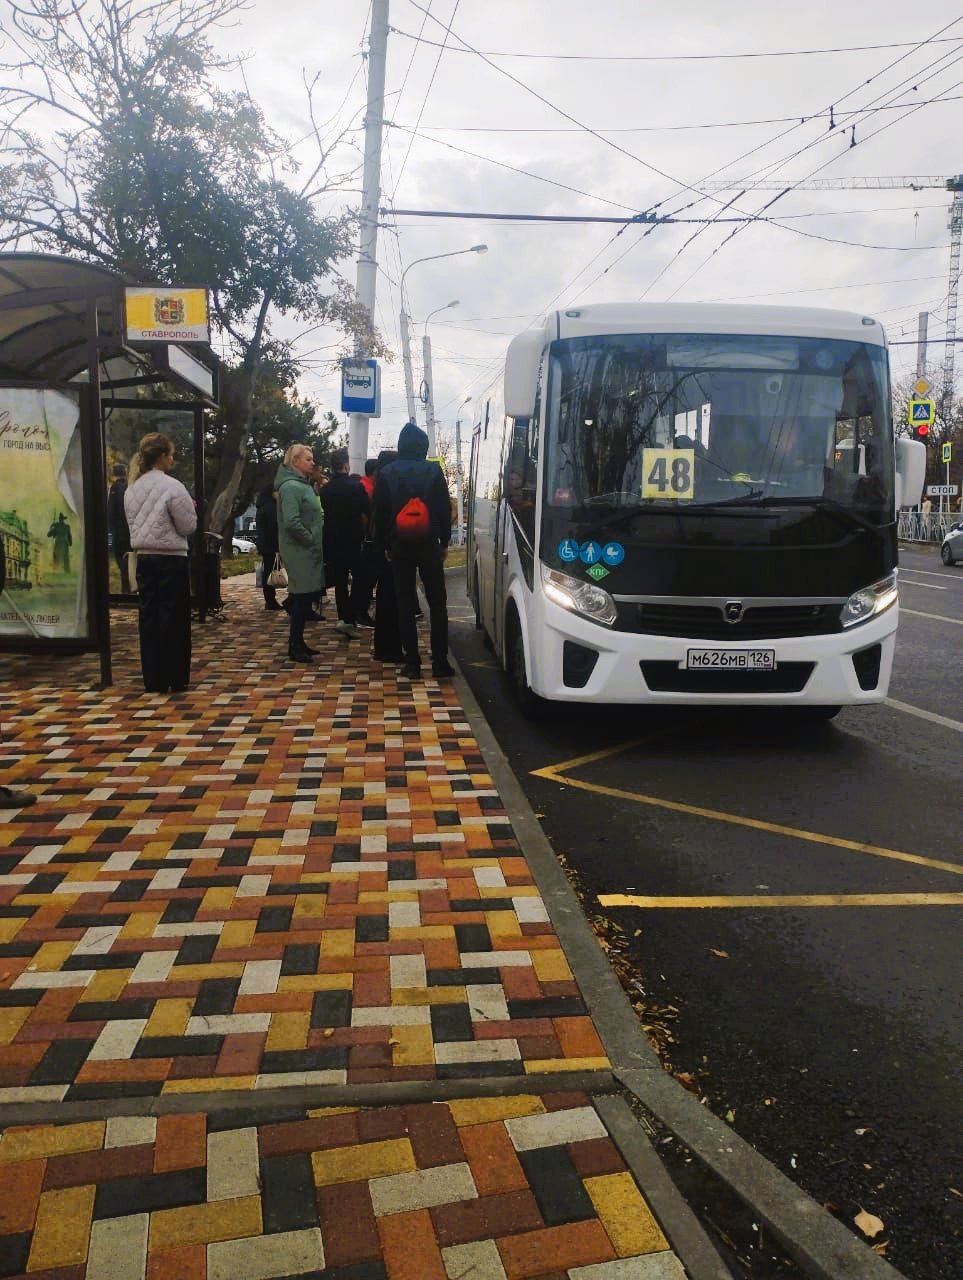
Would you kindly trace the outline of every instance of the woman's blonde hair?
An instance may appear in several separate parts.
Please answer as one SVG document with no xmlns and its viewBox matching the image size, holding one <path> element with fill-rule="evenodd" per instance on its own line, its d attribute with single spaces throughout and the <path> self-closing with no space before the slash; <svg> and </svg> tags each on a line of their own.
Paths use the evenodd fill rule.
<svg viewBox="0 0 963 1280">
<path fill-rule="evenodd" d="M 289 468 L 293 467 L 294 460 L 301 450 L 306 450 L 313 455 L 313 451 L 310 446 L 301 441 L 288 446 L 283 458 L 283 464 Z"/>
<path fill-rule="evenodd" d="M 156 432 L 147 434 L 140 440 L 138 448 L 131 460 L 128 477 L 128 483 L 133 484 L 141 475 L 154 468 L 158 460 L 162 457 L 173 452 L 174 446 L 172 440 L 162 433 Z"/>
</svg>

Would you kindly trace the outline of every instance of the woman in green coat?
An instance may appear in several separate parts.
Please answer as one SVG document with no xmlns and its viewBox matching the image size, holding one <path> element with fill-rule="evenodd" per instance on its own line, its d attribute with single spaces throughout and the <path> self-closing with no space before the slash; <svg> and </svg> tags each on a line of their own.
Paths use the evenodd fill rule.
<svg viewBox="0 0 963 1280">
<path fill-rule="evenodd" d="M 314 597 L 324 589 L 323 528 L 323 510 L 310 481 L 314 468 L 313 451 L 307 444 L 294 444 L 289 447 L 276 474 L 277 506 L 279 549 L 288 577 L 290 608 L 289 656 L 292 661 L 309 663 L 318 651 L 307 647 L 304 638 L 304 628 Z"/>
</svg>

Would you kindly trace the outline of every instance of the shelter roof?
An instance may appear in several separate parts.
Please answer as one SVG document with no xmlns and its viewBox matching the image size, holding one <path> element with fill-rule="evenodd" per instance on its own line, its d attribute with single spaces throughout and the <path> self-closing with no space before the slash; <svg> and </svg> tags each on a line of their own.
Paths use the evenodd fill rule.
<svg viewBox="0 0 963 1280">
<path fill-rule="evenodd" d="M 96 295 L 101 356 L 122 353 L 124 288 L 129 282 L 121 275 L 104 267 L 63 256 L 31 253 L 0 253 L 0 377 L 33 379 L 56 382 L 69 380 L 87 366 L 87 298 Z"/>
</svg>

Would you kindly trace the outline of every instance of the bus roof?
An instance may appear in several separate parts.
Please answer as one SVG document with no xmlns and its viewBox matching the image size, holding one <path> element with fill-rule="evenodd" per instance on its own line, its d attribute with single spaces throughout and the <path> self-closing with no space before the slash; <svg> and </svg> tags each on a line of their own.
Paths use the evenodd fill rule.
<svg viewBox="0 0 963 1280">
<path fill-rule="evenodd" d="M 719 333 L 810 337 L 856 341 L 885 346 L 885 331 L 877 320 L 859 313 L 817 308 L 729 303 L 660 303 L 634 302 L 593 304 L 556 311 L 545 317 L 544 328 L 546 340 L 609 334 L 636 333 Z"/>
</svg>

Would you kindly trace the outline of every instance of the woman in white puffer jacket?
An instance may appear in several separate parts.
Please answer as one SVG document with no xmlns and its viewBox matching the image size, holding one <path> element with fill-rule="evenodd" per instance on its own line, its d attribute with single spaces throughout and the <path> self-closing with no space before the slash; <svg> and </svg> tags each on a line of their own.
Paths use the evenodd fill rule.
<svg viewBox="0 0 963 1280">
<path fill-rule="evenodd" d="M 198 524 L 193 499 L 183 484 L 168 474 L 174 460 L 174 442 L 159 432 L 144 436 L 131 463 L 124 505 L 131 536 L 131 548 L 136 552 L 141 662 L 145 689 L 149 692 L 182 692 L 187 688 L 190 676 L 191 645 L 188 540 Z"/>
</svg>

